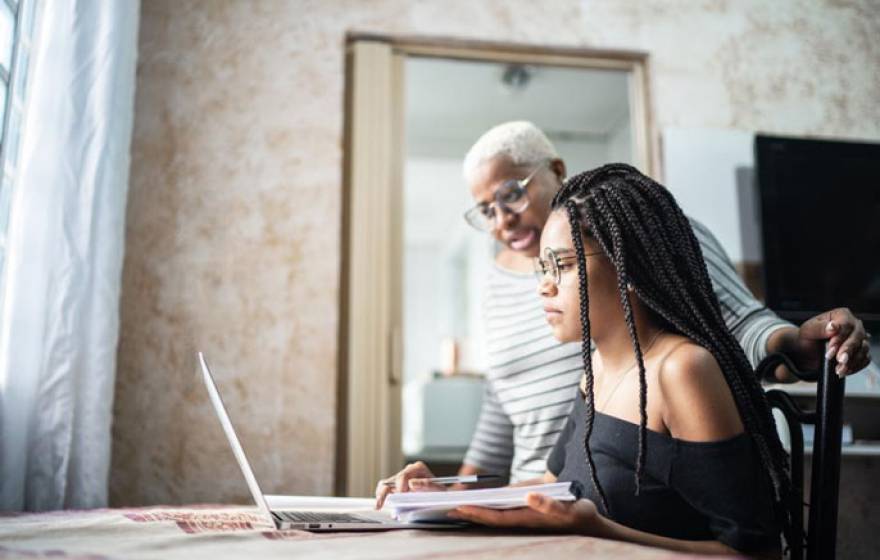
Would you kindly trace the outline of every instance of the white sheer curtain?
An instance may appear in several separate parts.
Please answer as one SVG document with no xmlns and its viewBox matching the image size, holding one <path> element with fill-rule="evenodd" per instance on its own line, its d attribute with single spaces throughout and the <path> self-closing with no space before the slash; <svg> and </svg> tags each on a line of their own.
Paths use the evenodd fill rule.
<svg viewBox="0 0 880 560">
<path fill-rule="evenodd" d="M 4 305 L 0 319 L 0 510 L 37 510 L 98 507 L 107 503 L 112 403 L 118 333 L 119 300 L 132 124 L 139 3 L 135 0 L 51 0 L 38 6 L 20 155 L 10 215 Z"/>
</svg>

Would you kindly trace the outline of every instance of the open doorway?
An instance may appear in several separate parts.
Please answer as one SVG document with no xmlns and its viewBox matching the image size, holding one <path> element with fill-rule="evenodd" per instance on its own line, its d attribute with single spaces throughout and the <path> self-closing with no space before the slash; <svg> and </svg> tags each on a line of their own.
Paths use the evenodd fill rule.
<svg viewBox="0 0 880 560">
<path fill-rule="evenodd" d="M 340 371 L 339 494 L 370 495 L 378 478 L 398 470 L 406 461 L 420 459 L 451 471 L 461 462 L 479 410 L 486 359 L 480 304 L 481 288 L 496 248 L 489 237 L 469 228 L 461 216 L 473 203 L 461 173 L 462 160 L 470 145 L 488 128 L 508 120 L 530 120 L 546 131 L 573 173 L 613 160 L 633 163 L 649 173 L 655 172 L 647 93 L 647 56 L 641 53 L 604 52 L 467 42 L 352 36 L 349 43 L 346 126 L 346 166 Z"/>
<path fill-rule="evenodd" d="M 473 142 L 490 127 L 512 120 L 529 120 L 546 132 L 573 174 L 612 161 L 633 163 L 631 110 L 629 104 L 629 72 L 621 70 L 428 57 L 407 57 L 404 61 L 404 138 L 402 304 L 403 357 L 402 448 L 405 462 L 424 460 L 438 473 L 454 472 L 462 461 L 478 418 L 488 360 L 483 311 L 484 287 L 497 246 L 491 237 L 466 225 L 462 213 L 474 203 L 462 177 L 462 159 Z"/>
</svg>

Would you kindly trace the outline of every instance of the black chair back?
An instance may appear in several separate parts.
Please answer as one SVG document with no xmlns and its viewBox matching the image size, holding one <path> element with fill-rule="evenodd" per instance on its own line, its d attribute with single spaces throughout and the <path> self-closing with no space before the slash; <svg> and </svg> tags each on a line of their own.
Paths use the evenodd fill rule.
<svg viewBox="0 0 880 560">
<path fill-rule="evenodd" d="M 770 378 L 777 367 L 784 364 L 793 374 L 804 381 L 817 381 L 815 408 L 811 410 L 803 410 L 788 393 L 778 389 L 767 390 L 767 397 L 771 407 L 779 409 L 785 417 L 791 436 L 791 471 L 793 491 L 791 515 L 796 527 L 803 527 L 803 472 L 804 452 L 802 424 L 811 424 L 815 426 L 811 475 L 811 486 L 808 521 L 806 529 L 806 560 L 835 559 L 837 529 L 841 450 L 843 403 L 845 380 L 835 375 L 835 361 L 822 359 L 822 372 L 800 372 L 784 354 L 770 354 L 755 368 L 760 380 Z M 790 558 L 800 560 L 804 558 L 804 539 L 796 538 L 796 542 L 789 543 Z"/>
</svg>

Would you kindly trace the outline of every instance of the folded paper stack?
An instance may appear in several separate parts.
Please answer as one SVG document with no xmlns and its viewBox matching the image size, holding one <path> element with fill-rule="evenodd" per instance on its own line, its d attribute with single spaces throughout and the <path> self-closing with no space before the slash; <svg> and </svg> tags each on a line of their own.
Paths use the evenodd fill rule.
<svg viewBox="0 0 880 560">
<path fill-rule="evenodd" d="M 389 496 L 386 500 L 384 508 L 390 509 L 394 518 L 404 522 L 433 522 L 445 520 L 447 512 L 460 506 L 466 505 L 484 507 L 494 509 L 509 509 L 526 507 L 526 496 L 530 493 L 539 493 L 547 497 L 562 501 L 574 501 L 576 497 L 571 490 L 571 483 L 567 482 L 511 487 L 454 491 L 439 491 L 396 493 Z"/>
</svg>

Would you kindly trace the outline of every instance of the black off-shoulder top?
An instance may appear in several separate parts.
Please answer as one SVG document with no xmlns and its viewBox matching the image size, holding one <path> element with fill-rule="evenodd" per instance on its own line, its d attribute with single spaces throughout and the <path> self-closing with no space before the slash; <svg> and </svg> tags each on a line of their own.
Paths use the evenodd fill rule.
<svg viewBox="0 0 880 560">
<path fill-rule="evenodd" d="M 647 429 L 647 454 L 639 495 L 635 496 L 635 466 L 638 447 L 638 425 L 603 413 L 596 412 L 590 445 L 599 480 L 608 502 L 607 517 L 631 528 L 667 537 L 689 540 L 717 540 L 743 553 L 771 550 L 780 545 L 780 527 L 774 515 L 772 501 L 773 492 L 769 478 L 762 466 L 753 440 L 746 432 L 719 442 L 688 442 Z M 586 422 L 585 401 L 579 390 L 569 419 L 548 459 L 547 468 L 561 481 L 572 481 L 576 493 L 595 502 L 601 514 L 601 503 L 589 478 L 583 442 Z"/>
</svg>

